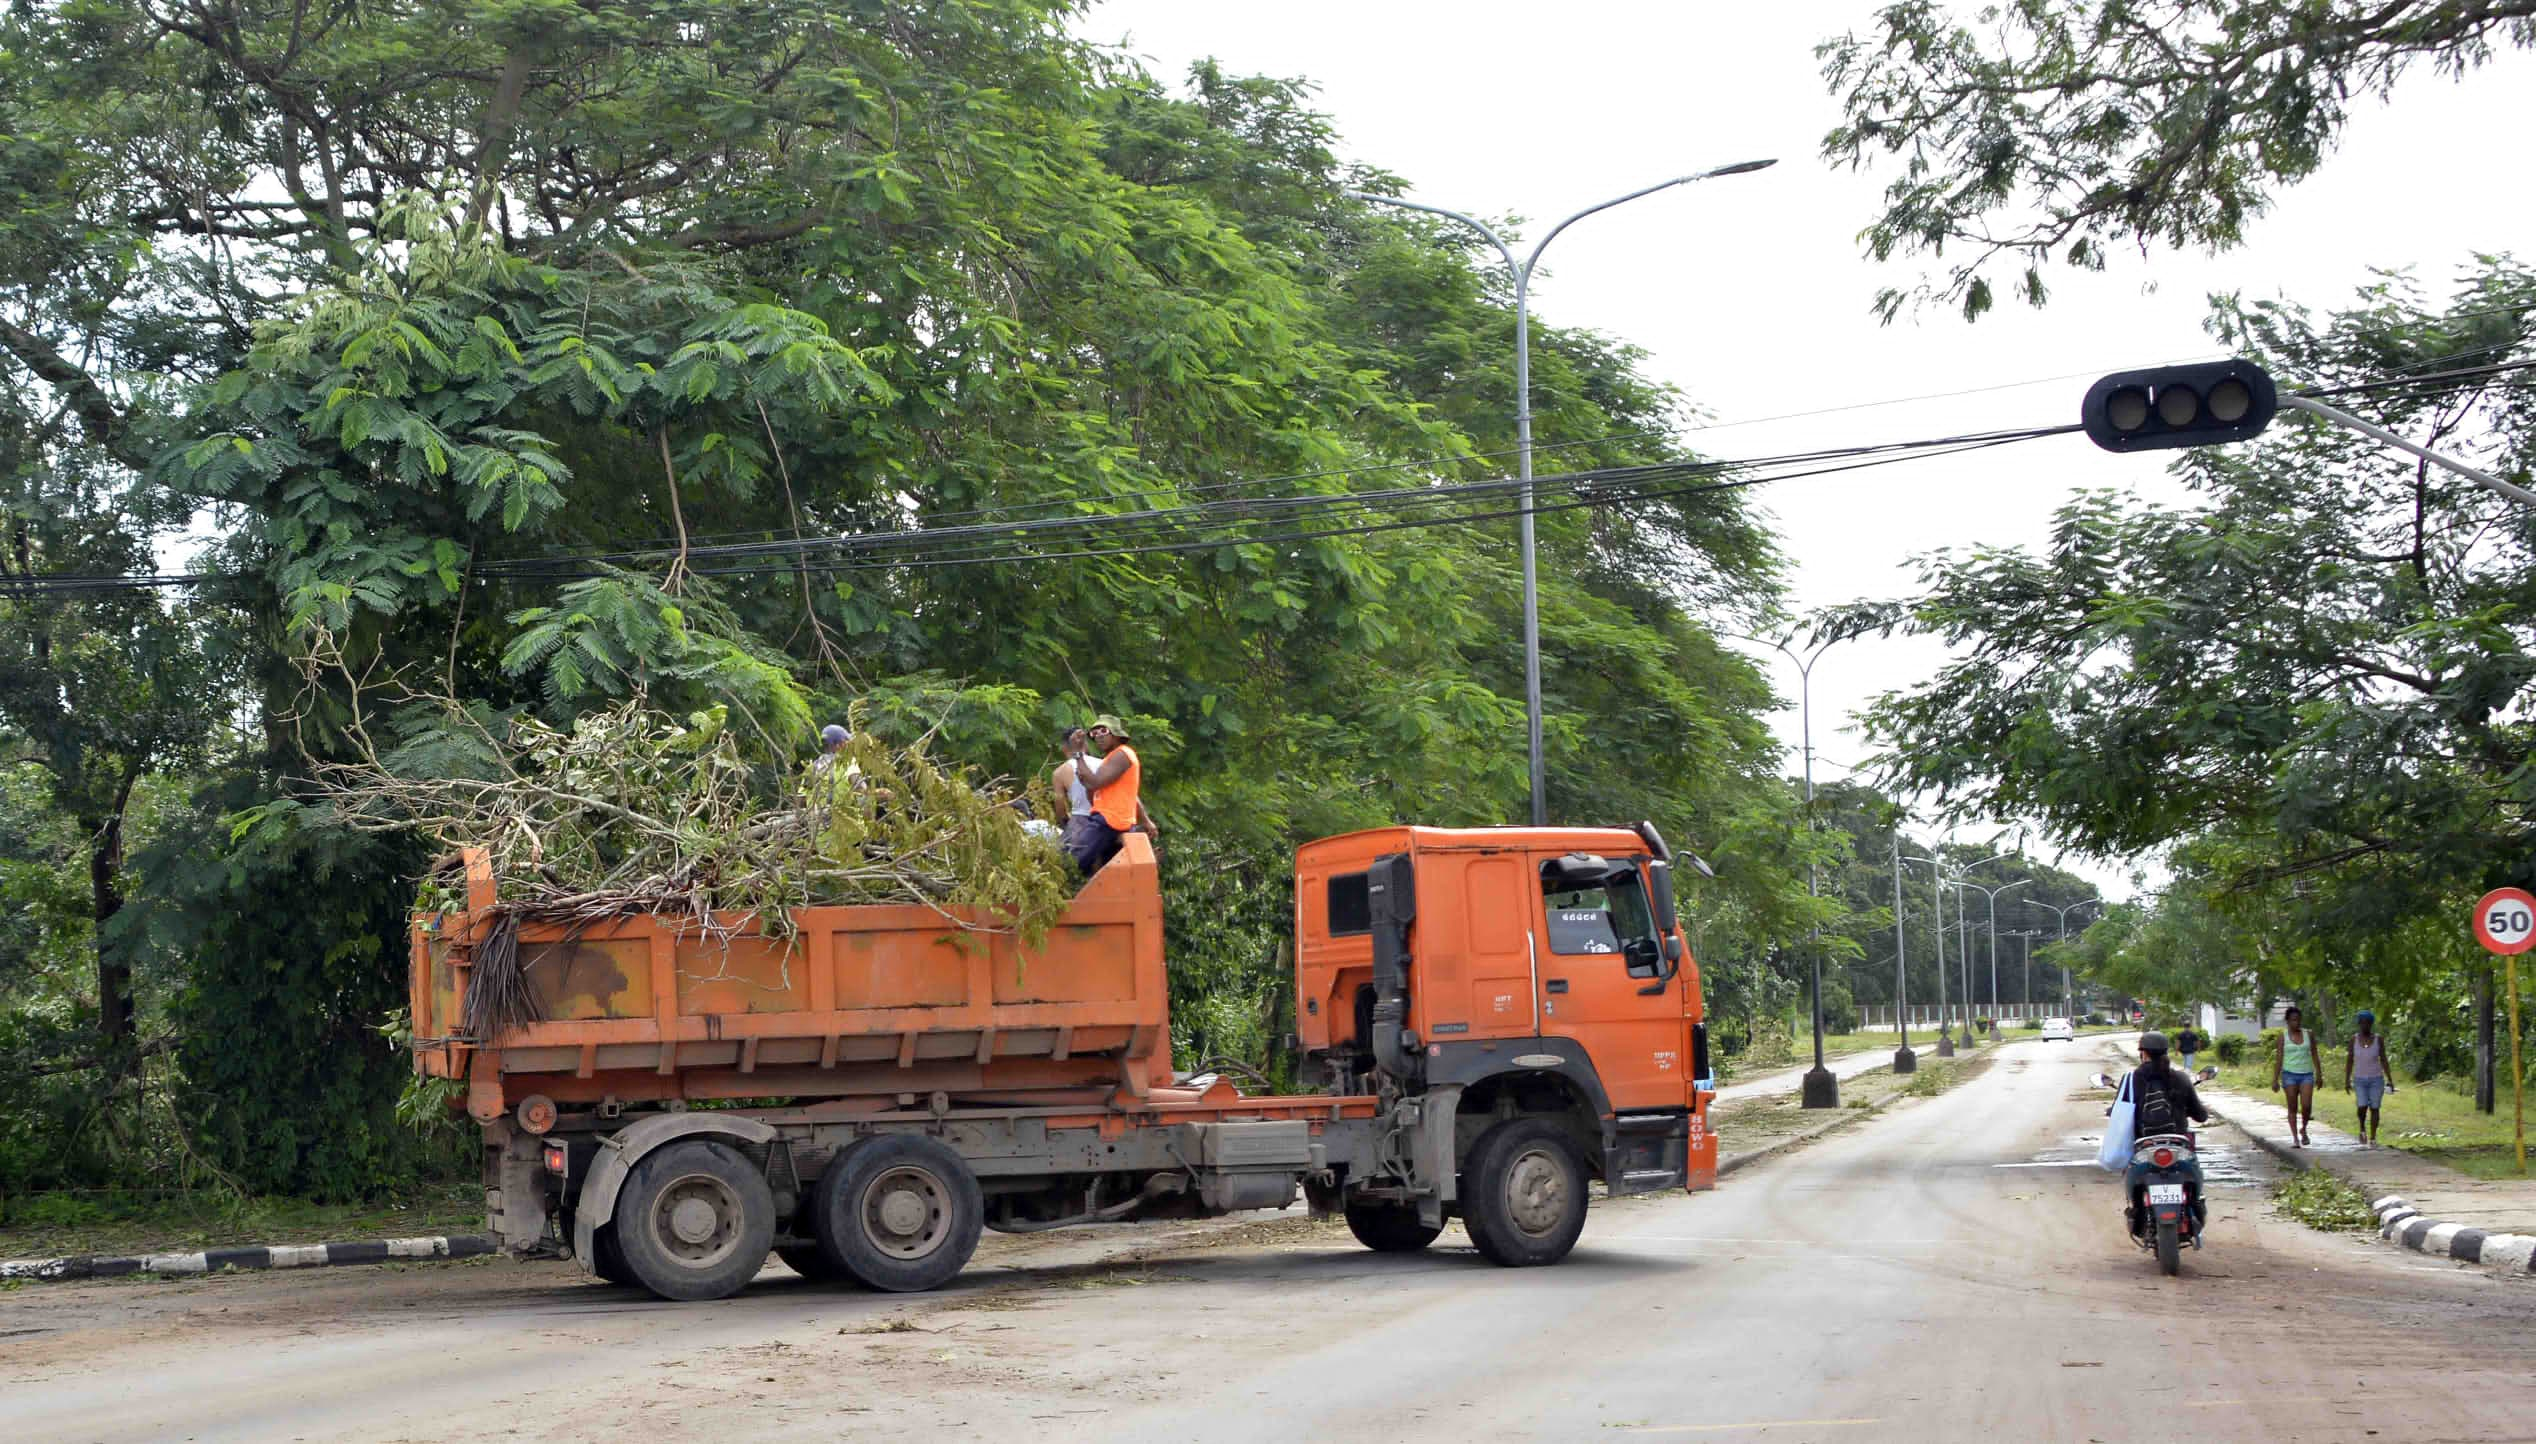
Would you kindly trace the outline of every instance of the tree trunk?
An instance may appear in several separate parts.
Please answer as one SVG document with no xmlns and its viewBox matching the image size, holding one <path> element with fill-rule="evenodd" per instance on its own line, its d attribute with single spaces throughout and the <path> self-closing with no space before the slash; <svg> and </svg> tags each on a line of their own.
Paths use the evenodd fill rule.
<svg viewBox="0 0 2536 1444">
<path fill-rule="evenodd" d="M 109 811 L 101 818 L 81 818 L 83 829 L 91 840 L 89 866 L 92 897 L 92 943 L 97 965 L 99 1026 L 110 1077 L 120 1078 L 135 1065 L 136 1009 L 128 954 L 109 940 L 109 924 L 126 904 L 120 878 L 125 859 L 124 826 L 131 794 L 142 769 L 137 762 L 118 781 Z"/>
<path fill-rule="evenodd" d="M 124 860 L 123 817 L 120 809 L 87 828 L 92 841 L 89 868 L 92 894 L 93 946 L 96 958 L 100 1031 L 113 1073 L 121 1075 L 135 1029 L 135 1010 L 130 963 L 121 949 L 108 943 L 108 924 L 125 904 L 120 875 Z"/>
<path fill-rule="evenodd" d="M 2492 1113 L 2496 1109 L 2494 964 L 2487 957 L 2475 968 L 2474 991 L 2475 1057 L 2474 1066 L 2475 1088 L 2475 1107 L 2479 1112 Z"/>
</svg>

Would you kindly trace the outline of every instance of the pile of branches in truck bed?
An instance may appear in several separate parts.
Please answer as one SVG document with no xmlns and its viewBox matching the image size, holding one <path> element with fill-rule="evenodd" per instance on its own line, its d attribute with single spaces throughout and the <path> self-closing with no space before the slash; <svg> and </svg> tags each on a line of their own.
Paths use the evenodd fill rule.
<svg viewBox="0 0 2536 1444">
<path fill-rule="evenodd" d="M 480 846 L 489 852 L 505 920 L 585 926 L 639 912 L 685 917 L 707 934 L 739 927 L 782 935 L 791 907 L 904 902 L 972 910 L 984 923 L 944 914 L 956 926 L 1009 928 L 1036 942 L 1069 903 L 1072 876 L 1058 848 L 1024 830 L 1015 790 L 934 761 L 923 742 L 898 748 L 855 728 L 842 749 L 807 764 L 752 758 L 721 707 L 675 719 L 637 700 L 582 716 L 568 727 L 452 704 L 384 750 L 360 743 L 356 760 L 312 763 L 330 810 L 356 828 L 417 830 L 445 849 Z M 459 903 L 445 894 L 425 905 Z"/>
</svg>

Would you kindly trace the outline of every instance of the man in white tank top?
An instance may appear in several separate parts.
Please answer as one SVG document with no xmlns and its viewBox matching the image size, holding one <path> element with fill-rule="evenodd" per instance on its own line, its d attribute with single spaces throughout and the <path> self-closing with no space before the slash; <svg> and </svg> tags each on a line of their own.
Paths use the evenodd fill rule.
<svg viewBox="0 0 2536 1444">
<path fill-rule="evenodd" d="M 2384 1037 L 2375 1032 L 2373 1012 L 2363 1009 L 2356 1014 L 2356 1034 L 2348 1040 L 2346 1054 L 2346 1087 L 2354 1093 L 2362 1140 L 2371 1147 L 2377 1143 L 2384 1095 L 2394 1089 L 2386 1058 Z"/>
</svg>

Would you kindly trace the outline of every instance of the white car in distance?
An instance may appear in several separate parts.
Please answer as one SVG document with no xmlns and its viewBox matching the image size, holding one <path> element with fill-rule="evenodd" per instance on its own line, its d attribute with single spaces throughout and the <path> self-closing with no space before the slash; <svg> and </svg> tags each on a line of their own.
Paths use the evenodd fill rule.
<svg viewBox="0 0 2536 1444">
<path fill-rule="evenodd" d="M 2041 1038 L 2046 1041 L 2074 1041 L 2075 1031 L 2071 1020 L 2064 1017 L 2046 1018 L 2042 1023 Z"/>
</svg>

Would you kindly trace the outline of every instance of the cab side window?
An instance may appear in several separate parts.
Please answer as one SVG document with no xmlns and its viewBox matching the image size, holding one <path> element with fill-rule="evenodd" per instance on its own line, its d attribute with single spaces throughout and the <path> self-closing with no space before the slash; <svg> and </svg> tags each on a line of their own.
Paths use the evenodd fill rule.
<svg viewBox="0 0 2536 1444">
<path fill-rule="evenodd" d="M 1545 879 L 1545 906 L 1550 953 L 1568 956 L 1609 955 L 1625 958 L 1628 976 L 1646 978 L 1657 977 L 1663 957 L 1641 875 L 1633 868 L 1622 868 L 1598 884 L 1579 887 Z"/>
</svg>

